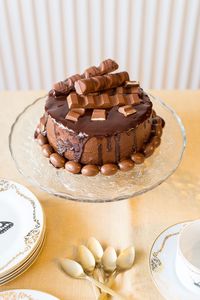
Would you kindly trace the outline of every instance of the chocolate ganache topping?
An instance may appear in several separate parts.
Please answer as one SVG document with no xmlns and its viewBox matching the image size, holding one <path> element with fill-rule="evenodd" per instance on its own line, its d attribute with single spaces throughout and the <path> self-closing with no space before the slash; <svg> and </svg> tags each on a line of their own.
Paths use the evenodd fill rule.
<svg viewBox="0 0 200 300">
<path fill-rule="evenodd" d="M 118 112 L 119 105 L 115 106 L 107 110 L 107 118 L 102 122 L 97 122 L 91 121 L 92 109 L 86 110 L 85 114 L 79 117 L 79 119 L 75 122 L 65 119 L 65 117 L 69 111 L 68 104 L 66 100 L 66 95 L 61 95 L 57 97 L 53 95 L 49 95 L 46 101 L 45 110 L 49 115 L 59 123 L 78 134 L 79 132 L 84 133 L 89 136 L 102 136 L 115 134 L 130 130 L 130 129 L 134 128 L 144 121 L 150 117 L 152 110 L 152 104 L 148 96 L 140 88 L 139 98 L 140 96 L 140 103 L 133 106 L 137 112 L 127 117 Z"/>
</svg>

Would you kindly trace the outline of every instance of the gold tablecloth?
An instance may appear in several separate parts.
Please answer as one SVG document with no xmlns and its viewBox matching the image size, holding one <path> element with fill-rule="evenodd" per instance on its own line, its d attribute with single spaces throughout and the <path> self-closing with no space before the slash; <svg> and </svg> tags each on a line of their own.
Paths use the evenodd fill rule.
<svg viewBox="0 0 200 300">
<path fill-rule="evenodd" d="M 118 248 L 124 248 L 134 242 L 136 249 L 136 259 L 134 268 L 123 276 L 122 282 L 122 291 L 128 299 L 139 300 L 157 300 L 162 299 L 155 287 L 151 279 L 148 264 L 149 251 L 154 240 L 159 233 L 168 226 L 186 220 L 200 218 L 200 161 L 199 156 L 200 150 L 200 91 L 150 91 L 154 96 L 159 96 L 175 109 L 180 116 L 186 129 L 187 139 L 187 145 L 181 165 L 174 175 L 159 187 L 143 195 L 133 199 L 114 203 L 100 204 L 91 204 L 66 201 L 49 195 L 30 185 L 18 172 L 10 155 L 8 145 L 8 136 L 10 128 L 16 117 L 22 110 L 26 106 L 36 98 L 44 94 L 44 91 L 11 92 L 1 92 L 0 97 L 0 177 L 14 180 L 25 185 L 33 191 L 40 200 L 45 211 L 47 222 L 47 239 L 43 250 L 39 258 L 29 270 L 13 281 L 0 287 L 0 291 L 8 289 L 21 288 L 36 289 L 53 294 L 63 300 L 95 300 L 94 292 L 90 284 L 84 281 L 71 279 L 64 275 L 56 266 L 56 258 L 68 256 L 72 257 L 75 253 L 75 245 L 85 242 L 89 236 L 94 236 L 105 244 L 110 244 Z"/>
</svg>

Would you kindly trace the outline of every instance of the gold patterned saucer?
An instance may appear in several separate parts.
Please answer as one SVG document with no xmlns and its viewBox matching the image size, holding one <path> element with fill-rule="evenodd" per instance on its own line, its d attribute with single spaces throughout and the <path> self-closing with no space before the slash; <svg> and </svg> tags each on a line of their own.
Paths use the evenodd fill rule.
<svg viewBox="0 0 200 300">
<path fill-rule="evenodd" d="M 37 198 L 25 187 L 17 183 L 3 179 L 1 179 L 0 182 L 0 254 L 1 252 L 0 261 L 0 285 L 5 283 L 9 280 L 10 281 L 23 272 L 33 263 L 39 254 L 44 243 L 45 231 L 45 220 L 42 208 Z"/>
</svg>

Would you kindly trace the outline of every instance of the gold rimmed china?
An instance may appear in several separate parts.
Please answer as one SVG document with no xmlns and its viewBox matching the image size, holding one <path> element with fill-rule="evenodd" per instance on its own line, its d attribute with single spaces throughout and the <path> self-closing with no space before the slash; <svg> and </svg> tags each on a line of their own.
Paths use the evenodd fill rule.
<svg viewBox="0 0 200 300">
<path fill-rule="evenodd" d="M 0 281 L 0 286 L 1 286 L 15 279 L 19 276 L 21 275 L 31 267 L 35 262 L 38 258 L 43 248 L 45 240 L 45 237 L 43 241 L 37 250 L 31 258 L 25 263 L 12 273 L 7 276 L 6 276 L 1 280 Z"/>
<path fill-rule="evenodd" d="M 35 260 L 39 254 L 44 243 L 45 229 L 45 220 L 42 208 L 37 198 L 25 187 L 17 183 L 3 179 L 1 179 L 0 182 L 0 254 L 1 252 L 0 261 L 0 284 L 2 284 L 13 279 L 27 269 Z"/>
<path fill-rule="evenodd" d="M 189 290 L 180 280 L 177 273 L 176 266 L 176 258 L 178 245 L 178 241 L 180 236 L 181 231 L 191 223 L 191 220 L 183 223 L 179 223 L 169 227 L 162 232 L 155 240 L 151 249 L 149 259 L 149 266 L 152 278 L 153 281 L 162 296 L 166 299 L 175 300 L 179 299 L 184 300 L 199 300 L 199 295 L 194 291 Z"/>
</svg>

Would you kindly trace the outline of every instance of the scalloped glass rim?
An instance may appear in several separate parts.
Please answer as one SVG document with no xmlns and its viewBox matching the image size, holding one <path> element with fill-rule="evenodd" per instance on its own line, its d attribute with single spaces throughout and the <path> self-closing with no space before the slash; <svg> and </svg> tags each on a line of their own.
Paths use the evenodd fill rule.
<svg viewBox="0 0 200 300">
<path fill-rule="evenodd" d="M 64 169 L 55 169 L 43 155 L 41 150 L 33 138 L 35 128 L 44 110 L 44 100 L 46 96 L 37 99 L 20 113 L 13 124 L 9 136 L 9 147 L 11 155 L 19 172 L 25 176 L 29 182 L 40 187 L 42 190 L 59 197 L 70 200 L 89 202 L 107 202 L 123 200 L 142 194 L 156 187 L 166 180 L 177 168 L 182 158 L 186 143 L 185 129 L 180 118 L 172 108 L 167 105 L 160 99 L 149 94 L 155 110 L 159 115 L 165 119 L 166 123 L 163 133 L 161 145 L 156 150 L 152 156 L 145 160 L 145 163 L 141 165 L 136 165 L 134 169 L 128 172 L 118 172 L 113 176 L 106 177 L 100 174 L 94 177 L 88 177 L 81 175 L 74 175 L 69 173 Z"/>
</svg>

